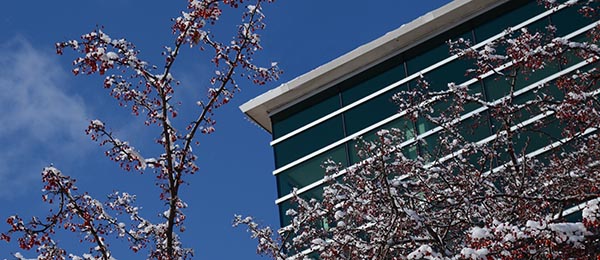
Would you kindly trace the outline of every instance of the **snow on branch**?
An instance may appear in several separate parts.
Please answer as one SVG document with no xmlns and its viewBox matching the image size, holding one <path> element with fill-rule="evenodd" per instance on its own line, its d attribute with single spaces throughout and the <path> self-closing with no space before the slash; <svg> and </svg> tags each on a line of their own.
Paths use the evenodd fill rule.
<svg viewBox="0 0 600 260">
<path fill-rule="evenodd" d="M 254 57 L 261 48 L 259 32 L 265 28 L 262 6 L 274 0 L 187 0 L 187 9 L 172 21 L 173 43 L 163 49 L 164 64 L 151 65 L 143 59 L 134 44 L 122 38 L 115 38 L 106 33 L 104 27 L 99 27 L 77 39 L 56 43 L 57 54 L 65 54 L 69 48 L 77 54 L 73 61 L 73 74 L 78 75 L 98 74 L 103 77 L 102 85 L 121 106 L 130 108 L 134 116 L 143 115 L 145 126 L 158 128 L 159 134 L 137 148 L 145 148 L 156 144 L 161 151 L 150 158 L 144 158 L 141 151 L 114 136 L 105 123 L 99 120 L 92 120 L 86 130 L 87 134 L 101 145 L 107 147 L 106 155 L 121 166 L 124 170 L 153 171 L 160 205 L 165 205 L 159 214 L 162 222 L 153 223 L 139 214 L 138 207 L 133 205 L 136 196 L 125 193 L 112 193 L 104 204 L 84 193 L 79 194 L 71 178 L 52 168 L 45 169 L 43 180 L 46 184 L 44 199 L 50 203 L 59 201 L 58 209 L 44 221 L 34 218 L 28 223 L 16 215 L 8 219 L 11 229 L 1 235 L 0 239 L 8 241 L 14 236 L 21 233 L 20 244 L 24 250 L 37 249 L 41 258 L 112 259 L 108 246 L 107 236 L 112 234 L 119 238 L 126 238 L 132 251 L 147 251 L 148 258 L 165 259 L 190 259 L 194 250 L 184 247 L 179 234 L 185 231 L 184 223 L 186 219 L 184 212 L 188 205 L 180 198 L 181 189 L 189 176 L 199 170 L 192 145 L 200 145 L 199 139 L 215 131 L 215 115 L 218 108 L 229 103 L 239 89 L 238 81 L 246 81 L 258 85 L 277 79 L 281 72 L 275 61 L 264 67 L 254 63 Z M 209 81 L 201 83 L 195 89 L 208 89 L 206 96 L 197 102 L 196 111 L 190 110 L 192 117 L 182 119 L 177 110 L 181 103 L 175 103 L 179 82 L 175 77 L 173 71 L 181 49 L 187 46 L 198 51 L 210 50 L 214 55 L 206 63 L 214 67 L 215 75 L 208 75 Z M 82 256 L 65 252 L 52 239 L 54 232 L 59 226 L 63 226 L 70 231 L 83 234 L 87 241 L 96 245 Z M 223 42 L 211 30 L 226 27 L 216 25 L 224 11 L 233 12 L 243 4 L 247 6 L 238 9 L 242 21 Z M 109 215 L 107 211 L 130 216 L 128 221 L 120 220 Z"/>
<path fill-rule="evenodd" d="M 600 127 L 598 40 L 596 1 L 568 1 L 565 5 L 578 5 L 583 16 L 593 16 L 585 31 L 557 37 L 557 27 L 550 26 L 538 31 L 507 29 L 505 35 L 477 49 L 471 48 L 469 40 L 461 39 L 449 42 L 450 53 L 473 62 L 475 67 L 466 71 L 469 80 L 462 84 L 448 82 L 446 89 L 430 84 L 441 80 L 424 73 L 411 88 L 395 95 L 394 99 L 404 116 L 405 125 L 379 131 L 355 140 L 356 163 L 349 168 L 330 161 L 323 162 L 322 194 L 319 187 L 309 193 L 292 192 L 291 207 L 286 213 L 289 224 L 275 232 L 259 225 L 250 217 L 236 217 L 233 225 L 246 225 L 254 238 L 258 239 L 258 252 L 276 259 L 442 259 L 595 259 L 600 251 L 600 188 L 600 143 L 597 131 Z M 503 93 L 500 97 L 487 95 L 480 90 L 478 81 L 490 82 L 487 94 Z M 543 80 L 530 80 L 539 75 Z M 543 1 L 550 6 L 555 1 Z"/>
</svg>

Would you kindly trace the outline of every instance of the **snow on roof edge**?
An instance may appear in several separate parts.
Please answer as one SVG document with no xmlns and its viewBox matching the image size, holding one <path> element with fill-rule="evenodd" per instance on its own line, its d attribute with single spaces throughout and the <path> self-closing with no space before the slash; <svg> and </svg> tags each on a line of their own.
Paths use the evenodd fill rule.
<svg viewBox="0 0 600 260">
<path fill-rule="evenodd" d="M 294 104 L 328 87 L 333 82 L 345 76 L 352 75 L 386 58 L 391 54 L 410 47 L 412 43 L 421 42 L 445 31 L 460 23 L 511 0 L 455 0 L 439 8 L 429 12 L 408 23 L 404 24 L 397 28 L 372 41 L 362 45 L 339 57 L 295 78 L 248 101 L 239 107 L 248 117 L 268 132 L 272 132 L 270 116 L 274 111 L 279 111 L 283 108 Z"/>
</svg>

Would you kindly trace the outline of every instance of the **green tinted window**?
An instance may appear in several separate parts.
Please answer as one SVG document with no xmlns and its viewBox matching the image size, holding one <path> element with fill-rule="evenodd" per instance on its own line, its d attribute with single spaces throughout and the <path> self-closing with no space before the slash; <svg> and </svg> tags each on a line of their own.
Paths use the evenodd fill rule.
<svg viewBox="0 0 600 260">
<path fill-rule="evenodd" d="M 341 115 L 340 115 L 321 123 L 281 142 L 274 145 L 276 167 L 279 168 L 295 160 L 313 152 L 343 138 L 344 137 L 342 121 Z"/>
<path fill-rule="evenodd" d="M 415 144 L 410 145 L 402 148 L 402 152 L 404 156 L 408 159 L 416 159 L 418 156 L 418 150 L 416 142 Z"/>
<path fill-rule="evenodd" d="M 494 101 L 506 96 L 510 93 L 511 87 L 511 79 L 498 76 L 491 76 L 484 79 L 485 93 L 488 101 Z"/>
<path fill-rule="evenodd" d="M 342 91 L 342 95 L 343 105 L 345 106 L 354 102 L 379 90 L 386 87 L 391 84 L 405 78 L 405 71 L 404 64 L 400 62 L 400 64 L 393 67 L 388 70 L 383 71 L 376 75 L 352 86 L 353 87 L 349 87 Z M 352 84 L 351 79 L 348 84 Z"/>
<path fill-rule="evenodd" d="M 598 73 L 597 68 L 599 64 L 597 60 L 596 62 L 586 65 L 579 69 L 579 71 L 586 71 L 590 73 L 594 74 Z M 594 90 L 596 90 L 600 88 L 600 81 L 596 80 L 595 81 L 587 82 L 587 90 L 588 92 Z"/>
<path fill-rule="evenodd" d="M 465 119 L 458 124 L 450 129 L 451 131 L 458 130 L 453 132 L 442 130 L 426 137 L 420 142 L 421 156 L 428 161 L 434 160 L 453 152 L 439 146 L 440 137 L 449 137 L 451 142 L 454 139 L 460 140 L 463 139 L 468 142 L 477 142 L 491 135 L 491 131 L 489 121 L 489 114 L 485 111 Z M 417 126 L 419 129 L 419 124 Z"/>
<path fill-rule="evenodd" d="M 579 13 L 579 6 L 571 6 L 563 9 L 558 12 L 554 13 L 550 16 L 551 23 L 555 25 L 557 30 L 556 34 L 561 37 L 566 35 L 583 27 L 595 21 L 594 20 L 586 17 Z"/>
<path fill-rule="evenodd" d="M 336 89 L 331 89 L 316 95 L 289 108 L 276 114 L 271 117 L 273 132 L 273 139 L 276 139 L 303 126 L 316 120 L 340 108 L 340 99 Z"/>
<path fill-rule="evenodd" d="M 468 94 L 476 96 L 482 99 L 485 99 L 485 94 L 483 90 L 483 83 L 480 81 L 477 82 L 472 84 L 468 86 Z M 482 106 L 478 103 L 476 102 L 470 101 L 465 104 L 463 108 L 465 110 L 460 114 L 465 114 L 474 110 Z"/>
<path fill-rule="evenodd" d="M 409 59 L 406 63 L 408 76 L 420 71 L 430 66 L 451 56 L 450 52 L 450 48 L 447 42 L 448 38 L 456 39 L 461 38 L 472 41 L 472 32 L 470 31 L 458 36 L 454 36 L 446 38 L 442 38 L 432 41 L 433 46 L 425 52 L 418 54 L 414 57 Z M 435 78 L 441 78 L 442 84 L 444 84 L 442 88 L 446 87 L 445 83 L 452 82 L 456 82 L 461 83 L 465 73 L 465 69 L 469 67 L 465 61 L 460 59 L 452 61 L 453 65 L 447 64 L 435 70 L 442 69 L 446 74 L 437 74 L 443 77 L 432 77 Z"/>
<path fill-rule="evenodd" d="M 563 53 L 563 56 L 559 58 L 561 58 L 561 64 L 563 68 L 566 68 L 582 61 L 583 61 L 583 59 L 580 54 L 577 53 L 577 51 L 570 49 Z M 589 41 L 589 40 L 586 35 L 586 33 L 580 35 L 570 39 L 570 41 L 579 42 Z"/>
<path fill-rule="evenodd" d="M 325 170 L 321 167 L 324 161 L 330 159 L 336 162 L 338 162 L 345 166 L 347 165 L 345 145 L 342 145 L 325 153 L 315 157 L 280 173 L 277 175 L 277 179 L 279 195 L 281 197 L 291 193 L 293 188 L 301 188 L 320 180 L 324 177 Z"/>
<path fill-rule="evenodd" d="M 488 137 L 491 135 L 491 131 L 490 124 L 489 115 L 487 111 L 484 112 L 464 120 L 465 121 L 461 122 L 457 128 L 459 133 L 466 141 L 471 142 L 476 142 Z"/>
<path fill-rule="evenodd" d="M 580 222 L 583 220 L 583 216 L 582 215 L 583 211 L 581 210 L 579 210 L 571 214 L 564 217 L 564 219 L 568 222 Z M 577 205 L 573 205 L 571 206 L 575 206 Z"/>
<path fill-rule="evenodd" d="M 534 123 L 514 132 L 512 142 L 515 153 L 518 159 L 520 158 L 525 154 L 531 153 L 552 143 L 561 139 L 561 135 L 563 127 L 557 119 L 550 117 L 541 120 L 540 122 Z M 508 152 L 499 153 L 498 160 L 499 165 L 509 162 L 511 159 Z M 499 146 L 497 150 L 502 151 L 506 151 L 510 148 L 505 144 L 498 144 Z"/>
<path fill-rule="evenodd" d="M 292 199 L 286 201 L 279 204 L 280 222 L 282 227 L 286 226 L 290 224 L 293 217 L 286 215 L 286 211 L 290 209 L 295 209 L 297 205 Z M 312 198 L 319 200 L 321 200 L 323 195 L 323 185 L 322 185 L 299 195 L 302 199 L 309 200 Z"/>
<path fill-rule="evenodd" d="M 392 101 L 392 96 L 403 89 L 406 90 L 406 86 L 399 89 L 394 89 L 376 97 L 360 105 L 349 110 L 344 113 L 346 130 L 348 135 L 355 133 L 367 127 L 393 115 L 398 112 L 398 106 Z"/>
<path fill-rule="evenodd" d="M 465 76 L 468 69 L 474 68 L 473 61 L 466 59 L 458 59 L 444 65 L 424 75 L 424 79 L 430 84 L 430 90 L 435 92 L 446 90 L 448 89 L 448 83 L 452 82 L 458 85 L 468 80 L 471 77 Z"/>
<path fill-rule="evenodd" d="M 521 89 L 537 82 L 559 71 L 559 66 L 555 62 L 547 65 L 542 69 L 534 72 L 528 71 L 522 71 L 524 69 L 514 68 L 509 71 L 502 71 L 508 76 L 491 76 L 484 79 L 484 82 L 487 99 L 490 101 L 496 100 L 510 94 L 511 87 L 514 83 L 514 91 Z M 511 76 L 516 74 L 516 77 Z"/>
<path fill-rule="evenodd" d="M 414 129 L 413 124 L 411 121 L 404 118 L 400 118 L 383 126 L 379 129 L 374 130 L 369 132 L 362 136 L 362 140 L 369 142 L 376 140 L 376 133 L 382 129 L 390 129 L 395 128 L 405 132 L 404 137 L 406 141 L 414 137 Z M 357 152 L 358 152 L 359 147 L 356 146 L 361 144 L 358 140 L 352 140 L 349 142 L 350 152 L 349 150 L 350 163 L 351 165 L 365 159 L 364 156 L 359 156 Z M 412 152 L 409 148 L 405 155 L 407 158 L 416 158 L 416 154 L 412 157 Z"/>
<path fill-rule="evenodd" d="M 451 113 L 450 109 L 459 105 L 454 102 L 449 98 L 437 101 L 431 105 L 433 111 L 429 115 L 433 117 L 439 117 L 444 113 L 447 117 Z M 434 123 L 422 116 L 417 118 L 416 126 L 418 134 L 422 134 L 436 127 Z M 482 84 L 479 81 L 468 86 L 468 93 L 471 95 L 477 95 L 483 98 Z M 466 114 L 476 109 L 482 107 L 480 103 L 470 101 L 463 104 L 462 107 L 462 111 L 459 113 L 462 115 Z M 413 82 L 412 84 L 417 84 Z"/>
<path fill-rule="evenodd" d="M 547 84 L 543 88 L 531 90 L 527 92 L 514 97 L 512 103 L 515 105 L 524 105 L 521 109 L 514 111 L 510 118 L 513 125 L 527 120 L 540 114 L 544 112 L 540 108 L 540 104 L 527 104 L 533 100 L 540 100 L 544 99 L 551 102 L 558 101 L 562 100 L 564 93 L 552 82 Z M 504 123 L 493 117 L 492 117 L 491 121 L 494 129 L 500 129 L 503 127 Z"/>
<path fill-rule="evenodd" d="M 407 63 L 407 68 L 408 76 L 418 72 L 423 69 L 428 67 L 450 56 L 449 49 L 447 44 L 442 43 L 432 49 L 428 50 L 428 51 L 408 60 Z"/>
<path fill-rule="evenodd" d="M 419 141 L 419 156 L 425 160 L 426 162 L 430 162 L 438 158 L 444 156 L 442 155 L 444 154 L 440 153 L 440 148 L 438 144 L 439 142 L 439 136 L 438 134 L 434 134 L 427 137 L 426 137 Z"/>
<path fill-rule="evenodd" d="M 558 119 L 550 118 L 546 118 L 542 124 L 533 124 L 526 127 L 524 131 L 517 136 L 518 140 L 516 143 L 515 148 L 518 151 L 525 151 L 525 153 L 529 153 L 539 149 L 559 140 L 562 139 L 562 131 L 564 127 Z"/>
<path fill-rule="evenodd" d="M 545 11 L 545 7 L 538 5 L 536 1 L 531 1 L 528 4 L 520 8 L 505 12 L 493 18 L 496 18 L 475 28 L 475 32 L 478 42 L 484 41 L 484 40 L 504 31 L 505 29 L 516 25 L 536 15 L 537 14 Z M 513 6 L 508 8 L 514 8 Z"/>
<path fill-rule="evenodd" d="M 295 204 L 293 204 L 292 200 L 287 200 L 287 201 L 281 203 L 279 206 L 280 223 L 281 227 L 288 226 L 293 218 L 294 217 L 286 215 L 287 210 L 294 208 L 295 208 Z"/>
</svg>

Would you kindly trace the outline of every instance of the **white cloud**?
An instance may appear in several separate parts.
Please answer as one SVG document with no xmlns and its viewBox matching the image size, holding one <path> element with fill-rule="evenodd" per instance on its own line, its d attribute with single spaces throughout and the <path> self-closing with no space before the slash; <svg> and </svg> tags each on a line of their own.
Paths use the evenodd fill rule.
<svg viewBox="0 0 600 260">
<path fill-rule="evenodd" d="M 51 53 L 44 53 L 36 49 L 24 39 L 18 37 L 7 42 L 0 43 L 0 197 L 6 197 L 19 191 L 23 191 L 31 184 L 35 184 L 32 190 L 40 190 L 38 182 L 42 167 L 53 161 L 80 155 L 79 147 L 82 142 L 89 142 L 83 133 L 88 120 L 84 104 L 79 97 L 68 93 L 67 80 L 69 76 Z"/>
</svg>

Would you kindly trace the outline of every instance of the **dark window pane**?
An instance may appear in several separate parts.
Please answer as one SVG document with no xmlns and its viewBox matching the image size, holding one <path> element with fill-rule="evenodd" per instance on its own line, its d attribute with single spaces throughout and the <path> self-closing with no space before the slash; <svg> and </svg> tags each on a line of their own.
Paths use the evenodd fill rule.
<svg viewBox="0 0 600 260">
<path fill-rule="evenodd" d="M 491 76 L 484 79 L 484 83 L 486 95 L 488 101 L 494 101 L 506 96 L 510 93 L 510 87 L 511 83 L 510 79 L 502 77 L 496 76 Z"/>
<path fill-rule="evenodd" d="M 287 109 L 276 114 L 271 117 L 273 129 L 273 139 L 276 139 L 303 126 L 316 120 L 340 108 L 339 94 L 335 88 L 334 88 L 318 94 Z"/>
<path fill-rule="evenodd" d="M 517 137 L 518 138 L 515 147 L 519 151 L 524 151 L 525 153 L 529 153 L 539 149 L 559 140 L 562 139 L 562 131 L 564 127 L 558 119 L 552 118 L 545 118 L 541 124 L 532 124 L 525 128 Z"/>
<path fill-rule="evenodd" d="M 546 65 L 543 69 L 532 72 L 524 72 L 518 69 L 506 70 L 502 72 L 508 76 L 491 76 L 484 79 L 484 83 L 486 94 L 488 101 L 494 101 L 510 94 L 512 84 L 514 84 L 514 91 L 521 89 L 537 82 L 559 71 L 559 67 L 557 63 L 552 63 Z M 516 74 L 516 78 L 511 77 Z"/>
<path fill-rule="evenodd" d="M 293 218 L 294 217 L 286 215 L 286 212 L 290 209 L 296 208 L 295 207 L 295 206 L 291 199 L 281 203 L 279 206 L 280 223 L 281 227 L 288 226 Z"/>
<path fill-rule="evenodd" d="M 499 15 L 494 19 L 479 26 L 475 28 L 476 37 L 478 42 L 482 42 L 484 40 L 504 31 L 505 29 L 516 25 L 540 13 L 545 11 L 545 7 L 538 5 L 536 1 L 531 1 L 523 7 L 507 12 L 503 13 Z"/>
<path fill-rule="evenodd" d="M 583 214 L 582 210 L 579 210 L 571 214 L 564 217 L 567 222 L 581 222 L 583 219 L 582 212 Z M 571 205 L 572 207 L 577 206 L 575 205 Z"/>
<path fill-rule="evenodd" d="M 408 159 L 416 159 L 418 156 L 418 151 L 416 143 L 411 145 L 409 145 L 403 148 L 402 151 L 403 155 Z"/>
<path fill-rule="evenodd" d="M 431 72 L 424 74 L 424 78 L 430 85 L 430 90 L 438 92 L 448 89 L 448 83 L 454 83 L 458 85 L 470 79 L 471 78 L 465 75 L 467 70 L 474 67 L 472 60 L 462 59 L 458 59 L 444 65 Z"/>
<path fill-rule="evenodd" d="M 488 137 L 491 135 L 491 130 L 490 126 L 489 115 L 487 111 L 484 112 L 469 118 L 460 123 L 457 127 L 459 133 L 466 141 L 471 142 L 476 142 Z"/>
<path fill-rule="evenodd" d="M 429 115 L 435 118 L 443 116 L 447 116 L 451 114 L 450 109 L 454 108 L 458 108 L 456 103 L 451 100 L 452 96 L 448 97 L 448 98 L 437 101 L 431 105 L 433 111 Z M 434 123 L 427 119 L 423 115 L 417 118 L 416 125 L 417 131 L 420 135 L 436 127 Z M 484 95 L 482 92 L 482 85 L 480 82 L 476 82 L 468 86 L 468 93 L 471 95 L 476 95 L 483 99 Z M 464 115 L 475 110 L 476 109 L 481 107 L 480 103 L 470 101 L 462 105 L 460 114 Z"/>
<path fill-rule="evenodd" d="M 280 223 L 282 227 L 286 226 L 290 224 L 293 217 L 289 216 L 286 215 L 286 211 L 290 209 L 295 209 L 297 204 L 290 199 L 286 201 L 279 204 L 279 212 L 281 217 L 280 219 Z M 323 185 L 322 185 L 315 188 L 304 193 L 299 195 L 302 199 L 309 200 L 313 198 L 319 200 L 323 199 L 322 198 L 323 192 Z"/>
<path fill-rule="evenodd" d="M 346 130 L 348 135 L 355 133 L 367 127 L 393 115 L 398 112 L 398 107 L 392 100 L 392 96 L 403 89 L 406 90 L 406 86 L 399 89 L 394 89 L 372 99 L 356 107 L 349 110 L 344 113 Z"/>
<path fill-rule="evenodd" d="M 274 145 L 276 167 L 279 168 L 295 160 L 313 152 L 343 138 L 344 136 L 341 115 L 330 119 L 283 141 Z"/>
<path fill-rule="evenodd" d="M 426 162 L 430 162 L 438 158 L 439 157 L 441 157 L 445 154 L 441 154 L 438 145 L 439 143 L 438 138 L 439 140 L 439 136 L 438 134 L 434 134 L 427 137 L 426 137 L 419 141 L 419 156 L 425 160 Z"/>
<path fill-rule="evenodd" d="M 449 138 L 448 142 L 452 142 L 455 139 L 459 140 L 463 139 L 468 142 L 477 142 L 492 135 L 490 130 L 488 113 L 485 111 L 465 119 L 455 126 L 453 126 L 448 130 L 441 130 L 425 138 L 420 144 L 421 152 L 421 156 L 428 161 L 434 160 L 456 151 L 449 151 L 444 148 L 444 150 L 439 146 L 440 138 Z M 478 160 L 473 160 L 474 165 Z"/>
<path fill-rule="evenodd" d="M 420 71 L 450 56 L 450 49 L 447 43 L 448 39 L 439 38 L 441 39 L 436 39 L 436 45 L 431 47 L 430 49 L 409 59 L 406 63 L 408 75 L 411 75 Z M 453 73 L 447 75 L 439 74 L 443 77 L 436 77 L 444 84 L 443 88 L 446 87 L 445 83 L 454 82 L 462 83 L 466 68 L 471 67 L 472 62 L 466 62 L 460 59 L 452 62 L 454 65 L 447 64 L 442 67 L 449 66 L 446 68 L 439 68 L 435 70 L 441 69 L 447 73 L 451 71 Z M 454 39 L 462 38 L 473 42 L 471 30 L 458 36 L 448 37 Z"/>
<path fill-rule="evenodd" d="M 521 158 L 526 154 L 533 152 L 561 139 L 561 135 L 564 125 L 561 125 L 560 121 L 551 116 L 538 121 L 540 122 L 533 123 L 513 132 L 512 143 L 516 158 Z M 498 160 L 499 165 L 507 163 L 511 160 L 510 154 L 507 152 L 499 153 Z M 509 147 L 505 144 L 498 144 L 497 151 L 508 151 Z"/>
<path fill-rule="evenodd" d="M 400 118 L 389 123 L 383 126 L 379 129 L 374 130 L 367 133 L 362 136 L 362 140 L 369 142 L 376 140 L 376 133 L 382 129 L 390 129 L 395 128 L 405 132 L 403 137 L 406 141 L 414 137 L 414 130 L 413 124 L 411 121 L 404 118 Z M 357 153 L 359 148 L 356 146 L 361 144 L 358 140 L 350 140 L 349 145 L 350 165 L 354 164 L 366 158 L 361 158 Z M 412 156 L 412 151 L 407 150 L 408 154 L 406 157 Z"/>
<path fill-rule="evenodd" d="M 563 9 L 558 12 L 552 14 L 550 17 L 552 24 L 556 25 L 557 30 L 556 34 L 561 37 L 566 35 L 583 27 L 595 21 L 592 19 L 586 17 L 579 13 L 579 5 L 568 7 Z"/>
<path fill-rule="evenodd" d="M 343 165 L 347 165 L 346 156 L 345 145 L 341 145 L 325 153 L 315 157 L 278 174 L 277 179 L 279 195 L 281 197 L 291 193 L 293 188 L 301 188 L 320 180 L 324 177 L 325 170 L 321 166 L 325 160 L 330 159 Z"/>
<path fill-rule="evenodd" d="M 514 97 L 513 104 L 518 105 L 525 105 L 529 102 L 537 99 L 541 100 L 544 98 L 552 98 L 553 101 L 561 101 L 564 95 L 562 91 L 552 82 L 546 84 L 543 88 L 526 92 Z M 514 112 L 510 116 L 511 124 L 514 125 L 523 122 L 544 112 L 540 108 L 541 104 L 529 104 Z M 492 111 L 495 116 L 492 117 L 492 127 L 494 131 L 501 130 L 505 123 L 496 118 L 500 116 L 496 114 L 507 112 L 502 109 L 499 111 Z"/>
<path fill-rule="evenodd" d="M 582 53 L 579 53 L 575 50 L 570 49 L 570 50 L 565 51 L 560 58 L 562 67 L 565 68 L 569 67 L 584 60 L 582 57 Z M 579 42 L 590 42 L 590 40 L 587 36 L 586 33 L 582 34 L 570 39 L 570 41 Z"/>
<path fill-rule="evenodd" d="M 359 83 L 353 83 L 356 84 L 342 91 L 342 98 L 344 106 L 352 103 L 381 89 L 404 78 L 405 78 L 405 73 L 404 64 L 400 62 L 400 64 L 393 67 L 388 70 L 383 71 L 378 74 Z M 351 84 L 354 82 L 350 82 L 346 84 Z"/>
</svg>

